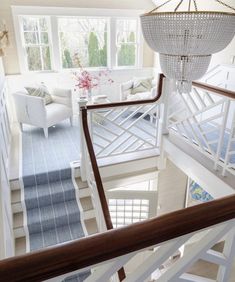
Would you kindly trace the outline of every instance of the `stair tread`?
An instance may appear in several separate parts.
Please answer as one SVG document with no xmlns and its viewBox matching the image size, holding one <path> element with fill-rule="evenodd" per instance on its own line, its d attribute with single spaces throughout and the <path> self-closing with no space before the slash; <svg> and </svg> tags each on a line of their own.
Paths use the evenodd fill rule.
<svg viewBox="0 0 235 282">
<path fill-rule="evenodd" d="M 20 187 L 20 184 L 19 179 L 12 179 L 8 182 L 10 182 L 10 187 L 12 191 L 18 190 L 22 189 Z"/>
<path fill-rule="evenodd" d="M 67 201 L 58 203 L 51 205 L 39 207 L 33 209 L 27 210 L 27 219 L 28 227 L 30 234 L 32 233 L 36 233 L 43 229 L 43 231 L 50 229 L 56 226 L 63 226 L 64 224 L 70 222 L 68 223 L 80 222 L 80 214 L 76 200 L 70 200 L 72 201 Z"/>
<path fill-rule="evenodd" d="M 22 204 L 21 202 L 16 202 L 18 203 L 13 203 L 12 206 L 12 210 L 13 214 L 18 213 L 23 211 Z"/>
<path fill-rule="evenodd" d="M 87 181 L 82 181 L 80 177 L 76 177 L 78 178 L 75 178 L 75 181 L 79 189 L 88 188 L 88 184 Z"/>
<path fill-rule="evenodd" d="M 30 245 L 31 251 L 36 250 L 44 248 L 50 246 L 55 246 L 55 245 L 70 241 L 79 239 L 84 237 L 84 233 L 80 222 L 76 222 L 68 225 L 64 225 L 51 229 L 49 229 L 45 231 L 31 234 L 31 247 Z"/>
<path fill-rule="evenodd" d="M 35 186 L 26 187 L 24 193 L 25 197 L 25 201 L 27 209 L 30 209 L 35 207 L 35 201 L 37 202 L 38 200 L 38 205 L 41 206 L 46 206 L 51 204 L 51 203 L 55 204 L 57 203 L 71 200 L 75 198 L 75 190 L 72 182 L 71 179 L 67 179 L 69 180 L 63 180 L 63 182 L 59 181 L 48 184 L 44 184 Z"/>
<path fill-rule="evenodd" d="M 91 189 L 88 187 L 84 188 L 78 190 L 78 194 L 80 199 L 83 198 L 90 196 L 91 196 Z"/>
</svg>

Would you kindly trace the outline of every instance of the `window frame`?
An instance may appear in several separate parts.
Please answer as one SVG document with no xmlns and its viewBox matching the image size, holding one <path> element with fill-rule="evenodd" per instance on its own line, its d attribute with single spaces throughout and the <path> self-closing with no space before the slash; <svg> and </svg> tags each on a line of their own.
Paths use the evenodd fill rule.
<svg viewBox="0 0 235 282">
<path fill-rule="evenodd" d="M 141 37 L 141 29 L 140 22 L 139 18 L 135 17 L 116 17 L 115 32 L 115 47 L 116 51 L 115 58 L 115 68 L 120 69 L 135 69 L 142 66 L 142 62 L 140 58 L 141 56 L 141 50 L 143 54 L 143 52 L 141 46 L 143 41 Z M 118 51 L 117 32 L 117 21 L 120 20 L 136 20 L 136 33 L 137 37 L 136 39 L 136 43 L 130 44 L 136 46 L 136 56 L 135 65 L 133 66 L 118 66 Z"/>
<path fill-rule="evenodd" d="M 143 68 L 143 37 L 141 32 L 139 15 L 144 13 L 144 10 L 116 9 L 75 8 L 59 7 L 49 7 L 27 6 L 11 6 L 12 10 L 16 42 L 21 74 L 22 73 L 32 73 L 37 72 L 42 73 L 49 72 L 67 72 L 76 71 L 76 68 L 72 68 L 64 69 L 62 66 L 62 62 L 60 50 L 60 45 L 58 19 L 60 17 L 77 17 L 104 18 L 108 19 L 108 25 L 107 29 L 108 33 L 108 40 L 107 44 L 108 48 L 107 55 L 107 66 L 110 70 L 131 69 Z M 39 17 L 44 17 L 48 18 L 48 34 L 50 46 L 51 64 L 51 70 L 31 71 L 28 69 L 26 49 L 24 47 L 24 38 L 22 32 L 22 21 L 19 20 L 24 16 Z M 118 66 L 116 57 L 117 55 L 116 32 L 116 19 L 137 19 L 137 35 L 139 39 L 139 44 L 137 44 L 137 51 L 136 66 Z M 105 67 L 86 67 L 86 69 L 96 71 L 100 69 L 107 68 Z"/>
<path fill-rule="evenodd" d="M 31 15 L 20 15 L 19 17 L 19 21 L 20 27 L 19 25 L 20 31 L 21 44 L 22 54 L 22 60 L 24 60 L 24 68 L 26 71 L 27 72 L 52 72 L 54 68 L 54 64 L 53 47 L 51 35 L 52 34 L 51 29 L 51 23 L 50 18 L 49 16 Z M 38 19 L 43 18 L 45 18 L 47 22 L 48 28 L 47 32 L 48 36 L 48 44 L 43 45 L 41 43 L 30 46 L 30 44 L 26 44 L 25 41 L 25 37 L 24 35 L 25 31 L 23 28 L 23 18 L 31 18 L 29 17 Z M 26 48 L 29 47 L 42 47 L 44 46 L 48 46 L 50 51 L 50 58 L 51 70 L 43 70 L 45 69 L 39 70 L 29 70 L 28 62 L 27 57 L 27 53 Z M 41 51 L 40 50 L 40 55 L 42 63 L 42 67 L 43 65 L 43 63 Z M 29 32 L 31 31 L 27 31 L 25 32 Z M 39 30 L 38 33 L 40 32 Z"/>
<path fill-rule="evenodd" d="M 59 57 L 60 65 L 59 67 L 60 71 L 75 71 L 78 69 L 76 68 L 63 68 L 62 55 L 61 51 L 60 36 L 59 24 L 58 23 L 59 18 L 69 18 L 73 17 L 74 18 L 78 18 L 83 19 L 81 18 L 99 19 L 103 19 L 107 20 L 107 25 L 108 23 L 107 30 L 107 66 L 93 67 L 83 67 L 89 70 L 95 69 L 93 70 L 102 69 L 111 68 L 111 64 L 110 51 L 111 48 L 110 43 L 110 17 L 104 16 L 81 16 L 77 15 L 79 16 L 57 16 L 57 23 L 58 41 Z"/>
</svg>

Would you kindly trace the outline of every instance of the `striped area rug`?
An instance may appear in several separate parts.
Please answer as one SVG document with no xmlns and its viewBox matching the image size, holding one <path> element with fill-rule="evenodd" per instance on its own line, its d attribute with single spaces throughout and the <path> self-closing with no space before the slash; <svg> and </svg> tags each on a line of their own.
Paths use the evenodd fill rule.
<svg viewBox="0 0 235 282">
<path fill-rule="evenodd" d="M 79 127 L 75 126 L 71 127 L 69 122 L 65 121 L 53 127 L 49 128 L 49 135 L 48 139 L 45 138 L 42 129 L 24 125 L 24 130 L 22 136 L 22 176 L 24 187 L 24 195 L 27 219 L 29 251 L 33 251 L 83 237 L 85 237 L 80 219 L 80 211 L 76 199 L 75 188 L 73 184 L 70 162 L 80 159 L 79 142 Z M 90 273 L 90 271 L 66 278 L 64 281 L 83 281 Z"/>
</svg>

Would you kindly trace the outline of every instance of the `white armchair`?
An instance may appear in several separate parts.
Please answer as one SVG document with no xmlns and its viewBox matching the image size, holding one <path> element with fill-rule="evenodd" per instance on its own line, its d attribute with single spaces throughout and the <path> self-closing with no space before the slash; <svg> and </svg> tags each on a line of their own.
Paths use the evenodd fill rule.
<svg viewBox="0 0 235 282">
<path fill-rule="evenodd" d="M 52 94 L 53 102 L 49 104 L 45 105 L 45 101 L 42 97 L 31 96 L 24 92 L 23 91 L 13 94 L 15 102 L 15 105 L 18 122 L 19 122 L 22 130 L 23 130 L 23 124 L 27 124 L 43 128 L 44 132 L 46 138 L 48 138 L 48 128 L 66 119 L 70 119 L 70 123 L 72 124 L 73 111 L 72 110 L 72 94 L 71 90 L 67 89 L 60 89 L 58 88 L 53 90 Z"/>
<path fill-rule="evenodd" d="M 150 91 L 146 92 L 142 92 L 134 94 L 131 94 L 131 90 L 133 87 L 134 83 L 134 79 L 132 79 L 120 85 L 120 99 L 121 101 L 128 100 L 133 101 L 140 100 L 151 99 L 155 97 L 156 96 L 157 86 L 156 88 L 157 83 L 156 80 L 152 80 L 152 87 Z M 141 79 L 143 78 L 139 78 L 137 79 Z"/>
</svg>

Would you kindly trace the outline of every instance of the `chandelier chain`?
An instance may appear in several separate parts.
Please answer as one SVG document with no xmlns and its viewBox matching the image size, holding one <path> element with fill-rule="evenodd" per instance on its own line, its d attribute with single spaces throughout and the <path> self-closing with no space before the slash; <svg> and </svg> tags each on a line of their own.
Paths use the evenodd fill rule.
<svg viewBox="0 0 235 282">
<path fill-rule="evenodd" d="M 229 5 L 221 0 L 213 0 L 216 2 L 226 7 L 227 8 L 232 10 L 235 11 L 235 7 L 234 7 L 230 5 Z M 149 12 L 149 14 L 154 12 L 155 11 L 156 11 L 167 4 L 173 0 L 168 0 L 166 1 L 162 4 L 158 6 Z M 178 4 L 174 10 L 174 12 L 178 12 L 177 11 L 182 3 L 183 3 L 184 0 L 180 0 Z M 193 0 L 193 4 L 194 4 L 195 11 L 198 11 L 197 2 L 197 0 Z M 191 9 L 191 6 L 192 0 L 189 0 L 188 7 L 188 11 L 192 10 Z"/>
<path fill-rule="evenodd" d="M 215 0 L 215 1 L 228 8 L 233 10 L 234 12 L 235 10 L 235 8 L 227 4 L 222 1 L 218 0 Z"/>
<path fill-rule="evenodd" d="M 184 0 L 180 0 L 180 1 L 176 7 L 174 11 L 175 12 L 176 12 Z"/>
<path fill-rule="evenodd" d="M 195 11 L 198 11 L 197 4 L 196 0 L 193 0 L 195 9 Z"/>
<path fill-rule="evenodd" d="M 173 0 L 167 0 L 167 1 L 160 5 L 155 8 L 149 12 L 149 14 L 155 11 L 164 6 Z"/>
</svg>

